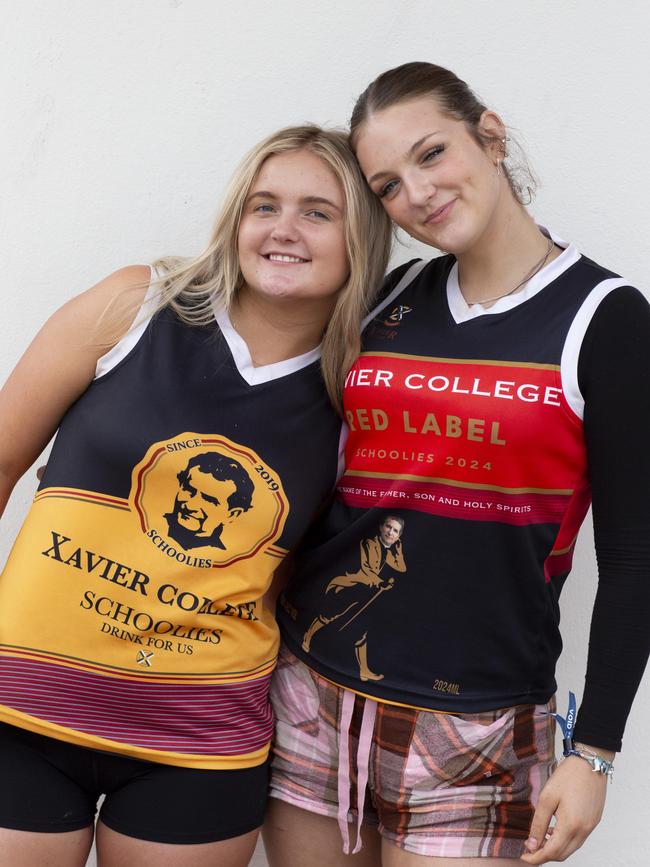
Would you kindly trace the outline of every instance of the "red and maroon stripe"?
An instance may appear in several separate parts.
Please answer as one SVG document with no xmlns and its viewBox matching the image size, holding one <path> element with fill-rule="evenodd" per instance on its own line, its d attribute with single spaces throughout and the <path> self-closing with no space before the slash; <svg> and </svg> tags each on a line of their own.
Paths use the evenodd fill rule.
<svg viewBox="0 0 650 867">
<path fill-rule="evenodd" d="M 147 749 L 198 755 L 237 755 L 263 749 L 271 739 L 273 720 L 267 694 L 271 675 L 238 684 L 201 685 L 136 683 L 52 664 L 11 657 L 0 657 L 0 703 L 30 716 L 93 736 Z"/>
</svg>

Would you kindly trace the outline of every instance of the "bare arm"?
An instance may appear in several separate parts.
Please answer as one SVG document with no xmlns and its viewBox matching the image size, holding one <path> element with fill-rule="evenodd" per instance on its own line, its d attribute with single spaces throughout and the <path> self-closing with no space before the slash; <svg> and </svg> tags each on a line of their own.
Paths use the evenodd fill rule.
<svg viewBox="0 0 650 867">
<path fill-rule="evenodd" d="M 94 377 L 97 360 L 128 331 L 144 297 L 149 281 L 149 268 L 145 266 L 130 266 L 114 273 L 61 307 L 44 325 L 19 361 L 0 392 L 0 516 L 17 481 L 36 459 L 53 435 L 66 411 L 88 386 Z"/>
</svg>

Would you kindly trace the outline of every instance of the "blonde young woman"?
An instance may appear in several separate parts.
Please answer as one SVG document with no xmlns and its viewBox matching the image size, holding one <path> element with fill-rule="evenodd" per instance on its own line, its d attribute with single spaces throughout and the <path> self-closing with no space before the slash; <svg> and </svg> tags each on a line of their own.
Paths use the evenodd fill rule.
<svg viewBox="0 0 650 867">
<path fill-rule="evenodd" d="M 272 718 L 267 693 L 277 649 L 276 623 L 262 600 L 277 566 L 301 536 L 335 481 L 340 423 L 336 410 L 342 381 L 357 352 L 359 324 L 387 262 L 390 221 L 368 191 L 343 134 L 310 126 L 282 130 L 255 147 L 235 174 L 207 249 L 194 260 L 167 259 L 118 271 L 60 309 L 37 336 L 0 393 L 0 474 L 2 505 L 58 427 L 58 434 L 38 493 L 9 558 L 0 585 L 0 866 L 82 867 L 92 843 L 97 799 L 105 794 L 97 828 L 98 860 L 103 867 L 146 864 L 239 867 L 248 863 L 265 807 Z"/>
<path fill-rule="evenodd" d="M 387 281 L 384 299 L 367 319 L 361 356 L 348 375 L 343 396 L 350 433 L 336 500 L 309 537 L 284 598 L 281 622 L 288 649 L 281 657 L 272 692 L 278 719 L 268 840 L 273 867 L 426 867 L 463 867 L 564 861 L 579 847 L 600 820 L 613 761 L 648 654 L 650 605 L 650 449 L 650 307 L 640 291 L 532 220 L 504 125 L 453 72 L 429 63 L 409 63 L 381 74 L 358 99 L 351 121 L 353 145 L 368 184 L 393 220 L 414 238 L 446 254 L 399 268 Z M 561 649 L 559 603 L 578 531 L 592 500 L 599 571 L 584 692 L 578 716 L 560 692 L 561 714 L 566 720 L 565 759 L 555 769 L 553 705 L 556 662 Z M 359 591 L 342 618 L 327 624 L 322 614 L 331 579 L 357 568 L 359 547 L 387 512 L 404 520 L 399 570 L 386 553 L 374 561 L 378 582 Z"/>
</svg>

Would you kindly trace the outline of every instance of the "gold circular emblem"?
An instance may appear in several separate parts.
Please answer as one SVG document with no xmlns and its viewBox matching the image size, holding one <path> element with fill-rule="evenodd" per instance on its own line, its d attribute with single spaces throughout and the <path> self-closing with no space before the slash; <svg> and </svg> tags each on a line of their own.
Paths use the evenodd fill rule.
<svg viewBox="0 0 650 867">
<path fill-rule="evenodd" d="M 130 503 L 143 531 L 164 556 L 192 566 L 222 567 L 254 556 L 263 548 L 274 543 L 281 535 L 288 512 L 288 502 L 278 475 L 253 451 L 222 436 L 185 432 L 169 440 L 153 444 L 142 460 L 133 470 Z"/>
</svg>

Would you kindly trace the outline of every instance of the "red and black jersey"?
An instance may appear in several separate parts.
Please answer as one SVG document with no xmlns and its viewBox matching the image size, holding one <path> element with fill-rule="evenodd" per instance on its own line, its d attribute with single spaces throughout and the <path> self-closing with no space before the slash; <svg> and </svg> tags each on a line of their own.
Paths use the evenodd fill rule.
<svg viewBox="0 0 650 867">
<path fill-rule="evenodd" d="M 340 478 L 335 504 L 310 535 L 297 564 L 297 573 L 285 595 L 281 624 L 291 650 L 322 675 L 343 686 L 386 701 L 444 711 L 469 712 L 548 700 L 555 690 L 554 668 L 562 646 L 559 630 L 559 595 L 570 568 L 577 533 L 590 504 L 590 481 L 583 421 L 584 399 L 578 378 L 578 360 L 585 333 L 601 301 L 627 283 L 569 247 L 529 283 L 524 292 L 503 299 L 488 309 L 467 306 L 459 292 L 456 261 L 450 255 L 398 270 L 386 297 L 372 315 L 364 332 L 362 353 L 346 380 L 345 407 L 349 433 L 346 449 L 346 473 Z M 343 588 L 334 599 L 328 586 L 335 576 L 359 570 L 359 543 L 377 537 L 384 522 L 396 519 L 402 528 L 398 544 L 404 570 L 383 567 L 380 580 L 348 596 Z"/>
</svg>

